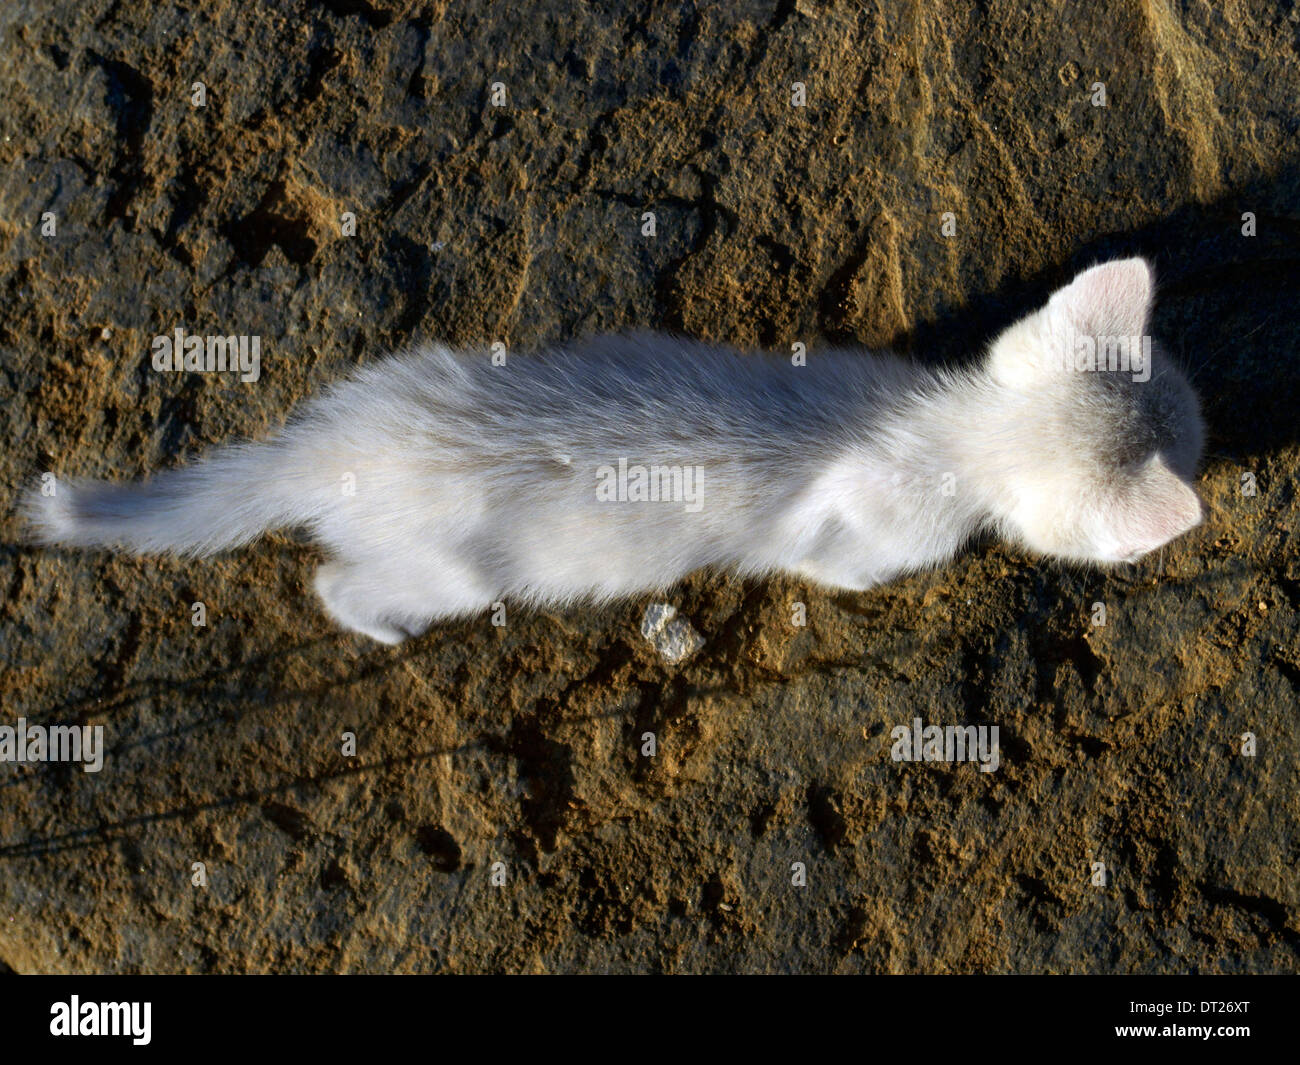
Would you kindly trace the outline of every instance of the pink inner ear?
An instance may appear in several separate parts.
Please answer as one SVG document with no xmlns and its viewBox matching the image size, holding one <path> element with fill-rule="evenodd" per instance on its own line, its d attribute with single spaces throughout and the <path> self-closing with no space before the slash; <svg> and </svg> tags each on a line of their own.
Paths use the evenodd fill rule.
<svg viewBox="0 0 1300 1065">
<path fill-rule="evenodd" d="M 1202 521 L 1202 506 L 1195 492 L 1161 465 L 1156 467 L 1142 482 L 1121 519 L 1119 553 L 1123 556 L 1149 552 L 1165 544 L 1195 527 Z"/>
<path fill-rule="evenodd" d="M 1141 335 L 1145 331 L 1153 290 L 1151 270 L 1140 257 L 1102 264 L 1082 272 L 1067 286 L 1057 293 L 1053 300 L 1068 316 L 1078 330 L 1087 334 L 1134 336 Z"/>
</svg>

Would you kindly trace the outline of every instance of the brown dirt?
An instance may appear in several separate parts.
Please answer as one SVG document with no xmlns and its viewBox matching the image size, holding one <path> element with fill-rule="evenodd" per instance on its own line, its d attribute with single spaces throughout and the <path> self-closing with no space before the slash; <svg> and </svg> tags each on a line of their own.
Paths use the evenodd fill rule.
<svg viewBox="0 0 1300 1065">
<path fill-rule="evenodd" d="M 9 1 L 0 12 L 0 423 L 3 499 L 0 719 L 105 724 L 111 753 L 104 771 L 0 765 L 0 962 L 17 971 L 1295 971 L 1300 954 L 1300 813 L 1295 736 L 1300 667 L 1299 332 L 1299 20 L 1273 4 L 933 2 L 645 4 L 635 12 L 398 0 L 191 4 Z M 637 631 L 644 605 L 451 625 L 393 651 L 337 633 L 308 595 L 315 552 L 286 535 L 209 564 L 28 548 L 12 504 L 37 472 L 136 477 L 235 436 L 265 433 L 320 384 L 409 341 L 502 339 L 517 349 L 590 332 L 648 326 L 775 348 L 855 339 L 932 360 L 961 358 L 1083 264 L 1135 250 L 1153 257 L 1160 280 L 1157 330 L 1194 370 L 1213 436 L 1201 488 L 1213 512 L 1203 529 L 1133 569 L 1106 575 L 1060 569 L 987 544 L 949 568 L 861 596 L 832 596 L 795 583 L 692 579 L 672 599 L 708 642 L 682 666 L 665 666 Z M 263 376 L 255 386 L 149 370 L 150 339 L 176 328 L 262 335 Z M 1000 726 L 1000 771 L 892 762 L 888 730 L 913 718 Z M 488 107 L 490 81 L 506 83 L 508 107 Z M 658 213 L 658 237 L 640 237 L 641 211 Z M 1236 753 L 1243 732 L 1259 736 L 1254 759 Z M 1091 861 L 1107 862 L 1108 886 L 1090 884 Z M 208 604 L 208 627 L 189 624 L 194 600 Z M 808 886 L 790 886 L 790 863 L 806 863 Z M 192 82 L 207 84 L 208 107 L 190 106 Z M 358 757 L 340 756 L 342 732 L 358 736 Z M 639 755 L 643 732 L 658 734 L 657 757 Z M 340 237 L 337 217 L 351 210 L 358 235 Z M 807 107 L 789 106 L 794 81 L 807 84 Z M 793 602 L 807 603 L 808 626 L 790 625 Z M 192 862 L 206 864 L 208 887 L 191 886 Z"/>
</svg>

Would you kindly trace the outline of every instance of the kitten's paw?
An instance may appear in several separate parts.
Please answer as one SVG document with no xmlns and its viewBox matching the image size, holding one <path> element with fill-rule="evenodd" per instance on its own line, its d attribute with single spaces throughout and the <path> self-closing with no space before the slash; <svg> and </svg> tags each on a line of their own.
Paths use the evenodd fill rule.
<svg viewBox="0 0 1300 1065">
<path fill-rule="evenodd" d="M 322 565 L 315 574 L 314 587 L 328 614 L 341 626 L 349 631 L 356 632 L 388 645 L 397 645 L 413 634 L 377 615 L 366 606 L 367 588 L 352 569 L 341 563 L 334 562 Z"/>
<path fill-rule="evenodd" d="M 380 621 L 366 621 L 362 622 L 348 621 L 336 617 L 339 623 L 351 631 L 360 634 L 387 645 L 397 645 L 409 638 L 410 634 L 403 630 Z"/>
</svg>

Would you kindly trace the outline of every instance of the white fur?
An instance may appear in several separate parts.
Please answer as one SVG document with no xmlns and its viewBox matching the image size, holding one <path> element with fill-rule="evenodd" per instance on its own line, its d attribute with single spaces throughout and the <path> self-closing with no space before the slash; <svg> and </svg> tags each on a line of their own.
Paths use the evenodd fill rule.
<svg viewBox="0 0 1300 1065">
<path fill-rule="evenodd" d="M 613 599 L 661 589 L 707 565 L 747 574 L 793 573 L 827 586 L 859 590 L 952 558 L 975 533 L 989 527 L 1045 555 L 1095 562 L 1129 561 L 1198 524 L 1201 506 L 1189 483 L 1202 442 L 1195 400 L 1174 368 L 1161 362 L 1146 394 L 1061 369 L 1050 357 L 1062 330 L 1144 330 L 1152 292 L 1149 266 L 1135 259 L 1092 268 L 1003 334 L 980 364 L 962 371 L 935 371 L 864 351 L 812 352 L 806 365 L 667 337 L 628 336 L 589 341 L 494 366 L 487 350 L 455 353 L 436 346 L 368 368 L 308 404 L 275 439 L 259 445 L 239 445 L 135 487 L 60 481 L 55 496 L 29 496 L 30 513 L 45 542 L 206 555 L 248 542 L 270 527 L 305 526 L 330 554 L 314 585 L 328 612 L 344 627 L 393 644 L 441 619 L 480 612 L 502 598 L 542 605 Z M 623 459 L 632 464 L 690 465 L 702 470 L 702 503 L 597 500 L 597 470 Z"/>
</svg>

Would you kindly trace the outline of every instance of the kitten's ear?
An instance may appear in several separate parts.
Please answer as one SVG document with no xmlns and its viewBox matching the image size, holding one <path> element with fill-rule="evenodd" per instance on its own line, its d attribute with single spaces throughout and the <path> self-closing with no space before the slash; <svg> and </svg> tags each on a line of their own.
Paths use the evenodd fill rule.
<svg viewBox="0 0 1300 1065">
<path fill-rule="evenodd" d="M 992 345 L 988 366 L 995 378 L 1016 389 L 1027 390 L 1042 386 L 1044 373 L 1059 370 L 1073 354 L 1076 336 L 1143 336 L 1153 296 L 1153 276 L 1149 264 L 1139 257 L 1100 264 L 1078 274 L 1069 284 L 1055 291 L 1045 306 L 1007 328 Z"/>
<path fill-rule="evenodd" d="M 1123 506 L 1115 513 L 1113 529 L 1117 544 L 1116 553 L 1121 558 L 1132 557 L 1149 552 L 1184 534 L 1201 523 L 1203 514 L 1201 502 L 1193 489 L 1166 466 L 1162 458 L 1156 457 L 1151 460 Z"/>
<path fill-rule="evenodd" d="M 1145 331 L 1153 296 L 1153 276 L 1151 268 L 1144 258 L 1136 257 L 1101 264 L 1079 273 L 1070 283 L 1053 294 L 1047 308 L 1054 332 L 1059 328 L 1068 328 L 1079 334 L 1113 336 L 1141 336 Z"/>
</svg>

